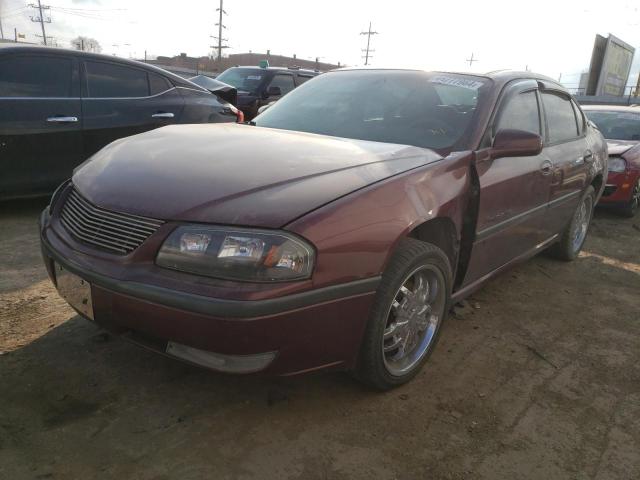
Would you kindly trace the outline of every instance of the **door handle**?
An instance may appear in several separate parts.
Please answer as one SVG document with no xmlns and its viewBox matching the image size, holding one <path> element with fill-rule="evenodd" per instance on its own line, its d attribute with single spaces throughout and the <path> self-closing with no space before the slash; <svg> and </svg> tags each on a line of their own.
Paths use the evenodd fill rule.
<svg viewBox="0 0 640 480">
<path fill-rule="evenodd" d="M 593 161 L 593 153 L 589 150 L 587 150 L 584 155 L 583 158 L 584 161 L 588 163 L 592 161 Z"/>
<path fill-rule="evenodd" d="M 543 175 L 548 175 L 552 173 L 553 165 L 551 161 L 547 160 L 546 160 L 540 165 L 540 170 Z"/>
<path fill-rule="evenodd" d="M 174 118 L 174 114 L 170 112 L 157 112 L 159 113 L 152 114 L 151 117 L 154 118 Z"/>
<path fill-rule="evenodd" d="M 55 117 L 50 117 L 46 119 L 47 122 L 54 123 L 71 123 L 78 122 L 78 117 L 72 116 L 53 116 Z"/>
</svg>

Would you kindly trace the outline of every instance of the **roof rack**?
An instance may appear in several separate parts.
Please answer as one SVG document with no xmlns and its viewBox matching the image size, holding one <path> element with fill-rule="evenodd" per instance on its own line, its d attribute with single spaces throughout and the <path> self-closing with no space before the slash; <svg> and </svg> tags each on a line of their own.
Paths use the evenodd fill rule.
<svg viewBox="0 0 640 480">
<path fill-rule="evenodd" d="M 297 65 L 286 67 L 290 70 L 300 70 L 301 68 L 300 66 Z"/>
</svg>

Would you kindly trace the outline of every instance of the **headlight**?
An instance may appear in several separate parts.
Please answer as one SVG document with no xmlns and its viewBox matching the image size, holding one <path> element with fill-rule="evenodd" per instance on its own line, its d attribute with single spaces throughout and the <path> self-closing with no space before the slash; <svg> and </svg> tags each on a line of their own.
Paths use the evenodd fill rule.
<svg viewBox="0 0 640 480">
<path fill-rule="evenodd" d="M 234 280 L 260 282 L 301 280 L 310 277 L 314 261 L 314 249 L 303 240 L 286 232 L 224 227 L 190 225 L 179 227 L 166 239 L 157 256 L 156 262 L 158 266 L 211 277 Z"/>
<path fill-rule="evenodd" d="M 624 159 L 620 157 L 609 157 L 608 164 L 608 171 L 613 172 L 624 172 L 626 168 L 626 163 Z"/>
</svg>

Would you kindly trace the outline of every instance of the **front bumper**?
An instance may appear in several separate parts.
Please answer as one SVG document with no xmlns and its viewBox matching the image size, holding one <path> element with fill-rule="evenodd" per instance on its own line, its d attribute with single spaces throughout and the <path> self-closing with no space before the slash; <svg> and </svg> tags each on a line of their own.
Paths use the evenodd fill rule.
<svg viewBox="0 0 640 480">
<path fill-rule="evenodd" d="M 62 239 L 50 225 L 48 210 L 44 210 L 40 223 L 42 255 L 51 279 L 55 282 L 53 261 L 90 283 L 95 322 L 106 329 L 159 352 L 169 354 L 167 347 L 173 344 L 190 347 L 207 352 L 236 357 L 258 356 L 270 352 L 277 352 L 275 358 L 263 371 L 271 374 L 287 375 L 328 368 L 349 369 L 354 366 L 375 292 L 380 279 L 376 277 L 263 300 L 230 300 L 189 293 L 151 284 L 111 277 L 100 272 L 86 255 L 78 253 Z M 215 369 L 211 364 L 191 361 Z"/>
</svg>

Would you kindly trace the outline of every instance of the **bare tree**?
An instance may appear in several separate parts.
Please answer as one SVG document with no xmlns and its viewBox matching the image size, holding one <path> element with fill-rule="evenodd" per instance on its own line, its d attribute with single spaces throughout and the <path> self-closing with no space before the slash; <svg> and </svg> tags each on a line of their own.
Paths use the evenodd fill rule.
<svg viewBox="0 0 640 480">
<path fill-rule="evenodd" d="M 83 36 L 79 36 L 74 39 L 71 42 L 72 47 L 78 50 L 100 53 L 102 50 L 100 43 L 95 39 L 88 37 Z"/>
</svg>

